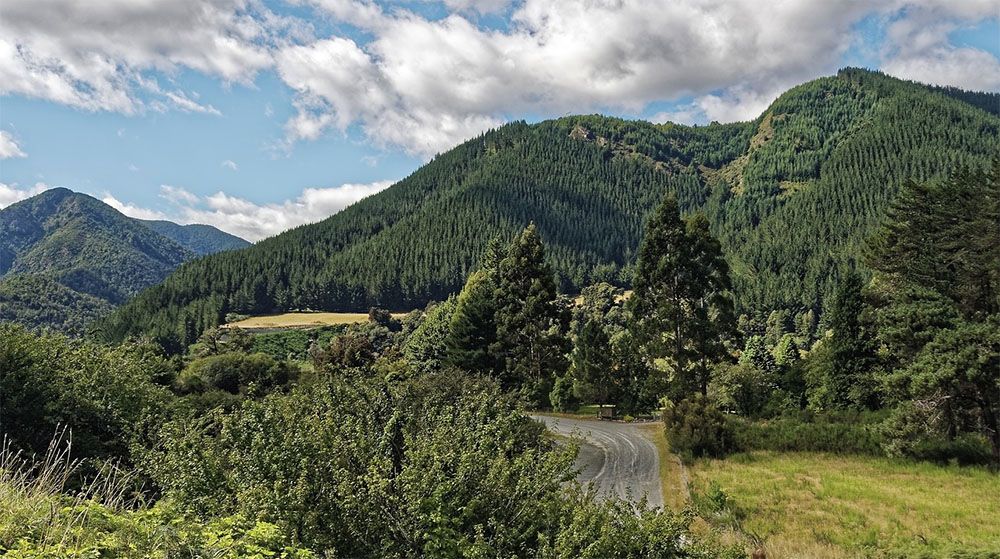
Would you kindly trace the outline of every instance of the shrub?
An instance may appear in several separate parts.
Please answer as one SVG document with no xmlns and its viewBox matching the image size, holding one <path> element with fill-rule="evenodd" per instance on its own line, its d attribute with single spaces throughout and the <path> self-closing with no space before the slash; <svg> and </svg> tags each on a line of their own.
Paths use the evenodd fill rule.
<svg viewBox="0 0 1000 559">
<path fill-rule="evenodd" d="M 212 557 L 218 559 L 313 559 L 317 556 L 309 551 L 292 545 L 291 540 L 275 525 L 238 516 L 211 519 L 203 522 L 183 517 L 170 503 L 163 502 L 152 507 L 128 498 L 134 476 L 131 472 L 115 468 L 105 468 L 80 489 L 71 490 L 65 485 L 81 463 L 69 457 L 69 442 L 57 436 L 42 459 L 36 462 L 25 458 L 6 444 L 0 450 L 0 537 L 0 556 L 10 559 L 168 557 Z"/>
<path fill-rule="evenodd" d="M 549 399 L 554 410 L 562 412 L 566 412 L 575 411 L 578 407 L 579 403 L 574 394 L 574 384 L 573 379 L 568 376 L 560 376 L 555 381 L 552 391 L 550 392 Z"/>
<path fill-rule="evenodd" d="M 701 395 L 696 395 L 675 404 L 669 404 L 664 408 L 663 417 L 667 432 L 667 437 L 672 449 L 683 457 L 716 457 L 723 456 L 731 450 L 731 438 L 726 426 L 725 416 L 709 399 Z"/>
<path fill-rule="evenodd" d="M 837 415 L 815 416 L 804 414 L 800 417 L 785 417 L 771 420 L 751 421 L 736 417 L 730 417 L 727 422 L 728 430 L 732 433 L 734 449 L 741 451 L 761 450 L 784 451 L 805 451 L 851 453 L 874 455 L 882 454 L 882 438 L 878 425 L 871 417 L 864 414 L 851 414 L 854 418 L 842 417 Z"/>
<path fill-rule="evenodd" d="M 892 413 L 880 426 L 880 431 L 883 437 L 882 446 L 885 452 L 892 456 L 902 456 L 941 463 L 954 461 L 961 465 L 989 464 L 992 459 L 990 445 L 983 435 L 976 433 L 960 433 L 953 437 L 947 437 L 947 427 L 941 424 L 940 416 L 909 403 L 905 403 L 894 409 Z"/>
<path fill-rule="evenodd" d="M 18 447 L 40 455 L 44 454 L 53 434 L 62 426 L 73 432 L 74 454 L 80 458 L 91 457 L 129 459 L 129 445 L 143 435 L 143 429 L 151 419 L 165 413 L 170 397 L 169 391 L 155 381 L 169 375 L 168 365 L 156 352 L 142 344 L 127 344 L 111 348 L 87 341 L 71 340 L 59 335 L 34 335 L 19 326 L 0 324 L 0 426 Z"/>
<path fill-rule="evenodd" d="M 195 393 L 213 390 L 220 390 L 234 394 L 242 393 L 249 390 L 261 392 L 287 384 L 298 376 L 298 368 L 288 362 L 278 361 L 265 354 L 226 353 L 196 359 L 189 364 L 179 376 L 178 383 L 180 390 L 187 393 Z"/>
</svg>

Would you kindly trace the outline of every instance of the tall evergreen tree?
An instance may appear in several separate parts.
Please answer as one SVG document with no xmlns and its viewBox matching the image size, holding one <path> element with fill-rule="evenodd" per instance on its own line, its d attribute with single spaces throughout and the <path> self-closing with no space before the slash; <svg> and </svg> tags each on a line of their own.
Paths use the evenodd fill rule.
<svg viewBox="0 0 1000 559">
<path fill-rule="evenodd" d="M 450 323 L 450 330 L 446 343 L 447 351 L 445 363 L 464 370 L 481 373 L 496 373 L 498 364 L 489 350 L 496 343 L 495 299 L 495 285 L 489 270 L 480 270 L 473 273 L 468 279 L 457 299 Z"/>
<path fill-rule="evenodd" d="M 565 331 L 568 325 L 568 312 L 558 304 L 554 275 L 545 260 L 543 245 L 535 226 L 531 223 L 511 244 L 505 258 L 500 262 L 496 284 L 496 328 L 497 340 L 491 349 L 496 356 L 503 359 L 504 367 L 501 382 L 508 386 L 521 386 L 528 400 L 536 404 L 545 403 L 555 377 L 566 369 L 566 342 Z"/>
<path fill-rule="evenodd" d="M 609 398 L 612 394 L 613 378 L 611 347 L 609 337 L 600 321 L 593 319 L 587 319 L 577 335 L 571 356 L 571 374 L 577 382 L 577 391 L 582 400 L 603 404 L 609 403 Z"/>
<path fill-rule="evenodd" d="M 706 395 L 711 364 L 726 357 L 726 343 L 736 336 L 735 317 L 729 289 L 728 269 L 722 256 L 720 246 L 710 233 L 704 216 L 696 215 L 685 223 L 680 216 L 676 198 L 669 194 L 654 212 L 648 223 L 639 253 L 633 296 L 629 301 L 635 332 L 649 363 L 664 359 L 678 396 L 697 390 Z"/>
<path fill-rule="evenodd" d="M 688 299 L 686 285 L 687 275 L 684 269 L 686 236 L 675 195 L 668 195 L 654 211 L 646 225 L 645 233 L 640 246 L 632 296 L 629 300 L 629 308 L 634 319 L 635 334 L 642 347 L 642 353 L 652 359 L 659 357 L 667 359 L 667 366 L 676 378 L 687 372 L 690 357 L 685 344 L 684 328 L 686 315 L 685 308 Z"/>
<path fill-rule="evenodd" d="M 710 377 L 711 365 L 726 355 L 728 345 L 734 342 L 737 336 L 736 323 L 728 265 L 723 256 L 720 242 L 710 234 L 708 219 L 700 211 L 687 220 L 686 228 L 688 264 L 693 269 L 689 276 L 690 294 L 693 303 L 687 325 L 691 338 L 693 358 L 693 373 L 696 384 L 703 395 L 707 395 L 707 388 Z"/>
<path fill-rule="evenodd" d="M 873 407 L 877 402 L 877 395 L 875 391 L 873 375 L 876 364 L 875 345 L 870 332 L 862 322 L 864 303 L 862 291 L 862 279 L 858 273 L 852 271 L 847 273 L 838 286 L 835 296 L 830 321 L 832 331 L 830 368 L 828 382 L 829 397 L 834 405 L 845 407 Z"/>
</svg>

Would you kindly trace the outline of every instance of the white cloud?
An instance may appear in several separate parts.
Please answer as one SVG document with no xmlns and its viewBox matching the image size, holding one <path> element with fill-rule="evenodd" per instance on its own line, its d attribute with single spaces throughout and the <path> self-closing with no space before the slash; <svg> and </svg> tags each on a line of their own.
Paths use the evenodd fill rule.
<svg viewBox="0 0 1000 559">
<path fill-rule="evenodd" d="M 127 216 L 140 219 L 151 220 L 161 220 L 168 219 L 166 215 L 161 212 L 133 205 L 119 200 L 109 193 L 105 193 L 101 198 L 101 201 Z"/>
<path fill-rule="evenodd" d="M 756 0 L 683 0 L 667 3 L 657 0 L 526 0 L 513 11 L 508 31 L 486 29 L 460 12 L 504 10 L 508 1 L 446 0 L 445 5 L 458 12 L 433 21 L 402 9 L 384 9 L 369 1 L 311 0 L 335 19 L 361 28 L 373 38 L 364 45 L 339 36 L 281 49 L 275 59 L 280 77 L 298 93 L 295 116 L 286 123 L 288 142 L 314 139 L 330 131 L 343 132 L 356 124 L 376 144 L 397 146 L 426 157 L 519 114 L 553 115 L 600 110 L 637 114 L 651 102 L 694 96 L 692 105 L 656 117 L 691 122 L 754 119 L 786 87 L 835 71 L 848 49 L 858 41 L 854 26 L 872 15 L 901 30 L 889 34 L 890 49 L 883 54 L 885 69 L 895 74 L 968 87 L 993 88 L 1000 62 L 986 52 L 949 46 L 947 33 L 935 32 L 927 41 L 901 28 L 924 29 L 929 21 L 953 25 L 995 16 L 995 0 L 972 0 L 960 3 L 937 0 L 851 0 L 764 2 Z"/>
<path fill-rule="evenodd" d="M 160 190 L 160 197 L 165 199 L 175 204 L 182 205 L 193 205 L 198 203 L 199 199 L 196 195 L 183 188 L 166 185 L 161 185 Z"/>
<path fill-rule="evenodd" d="M 901 77 L 978 89 L 1000 89 L 1000 61 L 987 51 L 950 44 L 950 32 L 997 15 L 996 0 L 788 0 L 781 2 L 698 0 L 439 0 L 450 13 L 432 20 L 415 13 L 403 2 L 382 7 L 372 0 L 289 0 L 314 7 L 339 27 L 354 27 L 359 42 L 340 35 L 314 40 L 309 23 L 275 14 L 259 0 L 201 0 L 147 1 L 6 0 L 0 27 L 0 92 L 37 97 L 85 109 L 130 113 L 166 109 L 220 115 L 218 108 L 199 100 L 196 93 L 175 88 L 173 78 L 187 68 L 227 82 L 250 84 L 259 72 L 273 68 L 294 94 L 294 115 L 286 121 L 284 146 L 358 128 L 374 145 L 396 147 L 426 157 L 515 117 L 603 111 L 638 115 L 652 102 L 690 97 L 695 101 L 655 118 L 692 122 L 753 119 L 785 87 L 834 71 L 859 38 L 855 25 L 873 16 L 886 28 L 884 43 L 875 51 L 883 69 Z M 478 14 L 503 13 L 510 23 L 503 30 L 481 24 Z"/>
<path fill-rule="evenodd" d="M 322 220 L 365 197 L 385 189 L 396 181 L 378 181 L 371 183 L 350 183 L 328 188 L 306 188 L 298 197 L 277 203 L 259 204 L 221 191 L 208 196 L 199 196 L 183 188 L 167 185 L 160 186 L 160 197 L 170 202 L 174 208 L 167 212 L 148 209 L 122 202 L 109 194 L 103 195 L 102 200 L 124 214 L 143 219 L 166 219 L 183 224 L 199 223 L 208 224 L 253 242 L 297 226 Z"/>
<path fill-rule="evenodd" d="M 513 13 L 510 31 L 485 30 L 459 14 L 432 21 L 404 11 L 387 13 L 370 4 L 333 0 L 320 0 L 319 4 L 337 18 L 363 26 L 374 38 L 362 47 L 348 39 L 335 38 L 284 48 L 276 57 L 279 74 L 298 93 L 297 114 L 287 125 L 290 140 L 312 139 L 330 129 L 342 131 L 357 123 L 375 143 L 401 146 L 410 152 L 428 156 L 506 120 L 508 114 L 523 112 L 554 114 L 609 108 L 637 114 L 648 102 L 691 94 L 705 95 L 738 83 L 747 91 L 737 98 L 733 95 L 704 99 L 707 109 L 722 118 L 745 117 L 747 111 L 760 105 L 750 92 L 771 91 L 773 82 L 790 83 L 831 71 L 850 44 L 850 27 L 874 8 L 854 1 L 761 3 L 749 0 L 722 3 L 706 0 L 665 3 L 654 0 L 611 1 L 591 0 L 527 0 Z"/>
<path fill-rule="evenodd" d="M 221 166 L 229 169 L 233 171 L 237 171 L 238 169 L 238 164 L 231 160 L 226 160 L 222 161 Z"/>
<path fill-rule="evenodd" d="M 198 204 L 182 207 L 180 218 L 184 223 L 206 223 L 251 241 L 256 241 L 297 226 L 322 220 L 365 197 L 389 187 L 395 181 L 380 181 L 366 184 L 347 184 L 330 188 L 307 188 L 297 198 L 277 203 L 259 204 L 221 192 L 200 199 Z"/>
<path fill-rule="evenodd" d="M 210 105 L 202 105 L 191 99 L 183 92 L 178 91 L 176 92 L 163 92 L 164 96 L 173 103 L 176 108 L 184 112 L 189 112 L 207 114 L 218 116 L 222 115 L 221 111 Z"/>
<path fill-rule="evenodd" d="M 19 146 L 13 135 L 4 130 L 0 130 L 0 160 L 12 158 L 24 158 L 28 156 Z"/>
<path fill-rule="evenodd" d="M 36 183 L 34 186 L 26 188 L 19 188 L 17 184 L 8 184 L 0 182 L 0 209 L 22 200 L 29 198 L 51 188 L 49 185 L 41 182 Z"/>
<path fill-rule="evenodd" d="M 444 5 L 453 11 L 464 12 L 477 12 L 481 14 L 487 14 L 503 12 L 511 5 L 511 0 L 443 0 Z"/>
<path fill-rule="evenodd" d="M 250 83 L 258 71 L 271 65 L 271 48 L 280 33 L 287 37 L 302 37 L 303 31 L 290 20 L 280 19 L 255 0 L 174 0 L 163 2 L 119 0 L 85 3 L 74 0 L 5 0 L 0 25 L 0 92 L 40 98 L 89 110 L 106 110 L 130 114 L 167 104 L 184 111 L 218 113 L 217 109 L 197 103 L 189 95 L 178 91 L 162 91 L 144 74 L 153 71 L 172 75 L 185 68 L 218 77 L 228 83 Z M 163 101 L 145 102 L 142 92 Z"/>
<path fill-rule="evenodd" d="M 883 47 L 883 60 L 882 69 L 893 76 L 940 85 L 950 85 L 976 90 L 1000 90 L 1000 61 L 990 53 L 973 47 L 958 47 L 950 43 L 949 35 L 958 30 L 966 23 L 1000 15 L 995 0 L 968 0 L 956 3 L 936 2 L 926 2 L 907 11 L 904 17 L 892 22 L 887 29 L 887 39 Z"/>
</svg>

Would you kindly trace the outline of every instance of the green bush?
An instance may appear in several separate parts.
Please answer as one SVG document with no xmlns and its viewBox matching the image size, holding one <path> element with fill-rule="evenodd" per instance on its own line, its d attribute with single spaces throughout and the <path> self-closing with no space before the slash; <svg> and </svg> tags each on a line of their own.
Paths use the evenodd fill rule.
<svg viewBox="0 0 1000 559">
<path fill-rule="evenodd" d="M 992 460 L 990 444 L 983 435 L 976 433 L 958 433 L 950 439 L 947 435 L 947 427 L 941 424 L 940 416 L 919 408 L 911 403 L 904 403 L 897 407 L 880 426 L 883 437 L 883 448 L 887 454 L 940 463 L 956 462 L 961 465 L 988 465 Z"/>
<path fill-rule="evenodd" d="M 69 443 L 58 438 L 50 444 L 45 457 L 36 461 L 27 459 L 8 446 L 0 447 L 0 555 L 9 559 L 51 559 L 211 557 L 218 559 L 314 559 L 316 554 L 292 544 L 292 539 L 273 524 L 237 516 L 198 520 L 185 517 L 167 501 L 149 507 L 129 496 L 134 473 L 116 468 L 104 469 L 79 488 L 71 489 L 65 485 L 79 464 L 69 456 Z"/>
<path fill-rule="evenodd" d="M 802 417 L 786 417 L 770 420 L 752 421 L 737 417 L 728 417 L 727 428 L 732 435 L 735 451 L 763 450 L 782 451 L 804 451 L 850 453 L 877 455 L 883 454 L 882 445 L 883 441 L 878 424 L 870 417 L 860 414 L 854 415 L 853 420 L 843 415 L 813 416 L 804 413 Z"/>
<path fill-rule="evenodd" d="M 13 440 L 15 445 L 29 453 L 44 454 L 54 434 L 63 428 L 71 433 L 75 457 L 87 458 L 129 459 L 130 445 L 143 435 L 144 428 L 167 411 L 171 395 L 166 388 L 157 384 L 158 380 L 171 375 L 170 366 L 147 345 L 127 343 L 117 347 L 109 347 L 87 341 L 74 340 L 58 335 L 35 335 L 18 326 L 0 323 L 0 426 L 5 436 Z"/>
<path fill-rule="evenodd" d="M 689 514 L 669 514 L 652 511 L 621 501 L 597 503 L 581 494 L 574 494 L 560 521 L 554 536 L 544 541 L 537 555 L 538 559 L 681 559 L 735 559 L 745 557 L 745 552 L 735 547 L 725 547 L 712 542 L 693 539 L 688 529 L 693 517 Z"/>
<path fill-rule="evenodd" d="M 671 403 L 664 408 L 663 417 L 667 432 L 667 438 L 673 451 L 688 459 L 695 457 L 716 457 L 723 456 L 732 450 L 731 436 L 727 429 L 725 415 L 707 398 L 699 394 L 675 404 Z"/>
<path fill-rule="evenodd" d="M 574 383 L 573 379 L 567 376 L 561 376 L 556 379 L 552 390 L 549 395 L 549 399 L 553 409 L 560 412 L 571 412 L 579 408 L 579 403 L 574 394 Z"/>
<path fill-rule="evenodd" d="M 297 366 L 285 361 L 277 361 L 268 355 L 262 354 L 225 353 L 196 359 L 191 362 L 181 373 L 178 379 L 178 388 L 185 393 L 196 393 L 214 390 L 220 390 L 233 394 L 248 392 L 263 393 L 273 388 L 285 385 L 296 378 L 299 372 Z"/>
</svg>

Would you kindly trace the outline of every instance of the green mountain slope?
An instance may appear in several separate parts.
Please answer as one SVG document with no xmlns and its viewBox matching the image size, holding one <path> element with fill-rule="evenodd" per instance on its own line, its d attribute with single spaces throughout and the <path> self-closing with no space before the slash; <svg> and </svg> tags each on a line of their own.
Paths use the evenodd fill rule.
<svg viewBox="0 0 1000 559">
<path fill-rule="evenodd" d="M 56 188 L 0 210 L 0 246 L 14 257 L 0 261 L 0 274 L 46 274 L 73 290 L 91 294 L 118 303 L 161 280 L 182 262 L 192 256 L 189 251 L 145 226 L 126 217 L 97 199 L 62 188 Z"/>
<path fill-rule="evenodd" d="M 227 312 L 258 313 L 300 308 L 360 311 L 374 304 L 403 310 L 456 291 L 490 237 L 511 235 L 530 221 L 536 222 L 564 290 L 571 291 L 601 279 L 626 285 L 645 215 L 667 191 L 677 191 L 683 211 L 705 210 L 733 268 L 739 310 L 761 316 L 771 309 L 818 312 L 842 265 L 854 262 L 860 245 L 903 180 L 940 177 L 959 166 L 985 166 L 1000 148 L 1000 118 L 982 107 L 1000 103 L 1000 96 L 932 88 L 861 70 L 846 70 L 789 90 L 754 122 L 698 127 L 663 125 L 594 116 L 569 117 L 535 124 L 513 123 L 475 138 L 438 157 L 402 181 L 320 223 L 294 229 L 242 251 L 219 254 L 187 263 L 160 285 L 145 292 L 102 325 L 111 339 L 146 331 L 173 345 L 190 342 L 202 328 L 217 323 Z"/>
<path fill-rule="evenodd" d="M 83 333 L 89 323 L 109 313 L 115 307 L 108 300 L 69 288 L 59 283 L 51 277 L 43 274 L 11 274 L 0 278 L 0 320 L 11 320 L 33 329 L 45 327 L 68 333 Z"/>
<path fill-rule="evenodd" d="M 244 248 L 251 246 L 248 241 L 208 225 L 198 224 L 180 225 L 169 221 L 157 220 L 137 220 L 135 220 L 159 234 L 172 240 L 199 256 L 202 256 L 219 252 Z"/>
<path fill-rule="evenodd" d="M 34 326 L 47 326 L 78 333 L 85 324 L 148 287 L 159 282 L 184 261 L 195 257 L 197 251 L 221 242 L 236 244 L 231 237 L 213 228 L 211 234 L 199 239 L 202 229 L 184 230 L 192 250 L 157 232 L 145 223 L 125 216 L 97 199 L 62 188 L 55 188 L 0 210 L 0 320 L 11 320 Z"/>
</svg>

